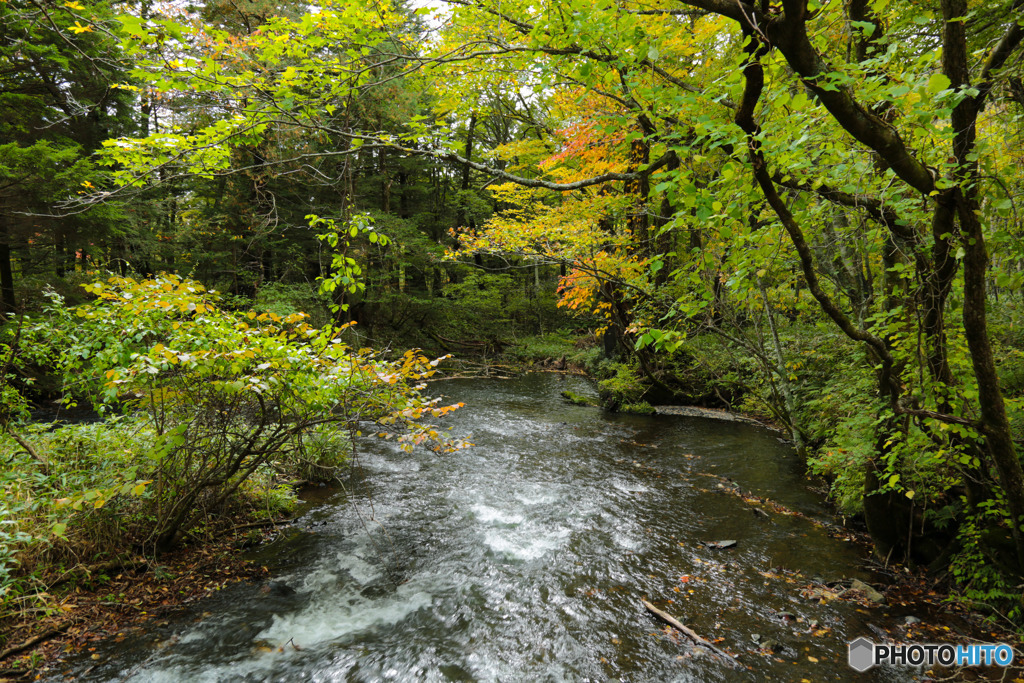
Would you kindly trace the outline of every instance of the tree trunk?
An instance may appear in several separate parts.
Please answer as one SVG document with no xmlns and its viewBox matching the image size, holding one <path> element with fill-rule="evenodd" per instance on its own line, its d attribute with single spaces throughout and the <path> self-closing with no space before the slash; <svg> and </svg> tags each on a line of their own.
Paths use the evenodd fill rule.
<svg viewBox="0 0 1024 683">
<path fill-rule="evenodd" d="M 989 262 L 982 226 L 978 216 L 977 188 L 981 182 L 977 159 L 973 159 L 976 140 L 976 122 L 991 82 L 979 83 L 979 95 L 965 98 L 954 107 L 950 118 L 954 132 L 953 151 L 957 165 L 955 173 L 958 185 L 947 191 L 954 201 L 961 229 L 961 245 L 964 250 L 964 288 L 963 317 L 964 331 L 978 388 L 982 435 L 998 474 L 1011 519 L 1011 531 L 1016 549 L 1018 572 L 1024 571 L 1024 535 L 1020 529 L 1024 520 L 1024 472 L 1017 454 L 1000 387 L 987 326 L 987 306 L 986 278 Z M 967 0 L 942 0 L 944 27 L 942 60 L 944 73 L 954 87 L 966 87 L 970 85 L 964 17 L 967 13 Z M 995 52 L 986 63 L 987 74 L 995 62 L 1008 56 L 1009 49 L 1001 56 Z M 1015 25 L 1007 35 L 1019 45 L 1021 37 L 1020 27 Z"/>
<path fill-rule="evenodd" d="M 16 310 L 17 303 L 15 297 L 13 272 L 10 243 L 10 238 L 6 215 L 0 212 L 0 301 L 4 310 L 0 312 L 0 318 L 6 317 L 8 313 Z"/>
</svg>

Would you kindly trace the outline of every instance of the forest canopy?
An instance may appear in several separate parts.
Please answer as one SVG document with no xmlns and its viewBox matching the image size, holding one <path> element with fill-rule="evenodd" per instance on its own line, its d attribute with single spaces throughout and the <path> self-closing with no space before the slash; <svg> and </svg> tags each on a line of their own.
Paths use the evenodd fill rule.
<svg viewBox="0 0 1024 683">
<path fill-rule="evenodd" d="M 656 0 L 589 3 L 449 0 L 427 5 L 382 2 L 141 4 L 10 0 L 0 5 L 5 31 L 0 53 L 0 280 L 11 359 L 18 311 L 39 307 L 43 283 L 85 281 L 102 269 L 120 276 L 182 272 L 247 303 L 320 302 L 319 324 L 360 323 L 352 333 L 368 345 L 442 345 L 441 351 L 500 350 L 523 334 L 592 330 L 600 340 L 602 361 L 593 360 L 609 405 L 692 401 L 763 414 L 783 426 L 813 471 L 826 476 L 842 511 L 863 516 L 879 556 L 944 567 L 976 598 L 1017 601 L 1024 564 L 1024 338 L 1021 333 L 1024 70 L 1023 0 L 825 1 Z"/>
</svg>

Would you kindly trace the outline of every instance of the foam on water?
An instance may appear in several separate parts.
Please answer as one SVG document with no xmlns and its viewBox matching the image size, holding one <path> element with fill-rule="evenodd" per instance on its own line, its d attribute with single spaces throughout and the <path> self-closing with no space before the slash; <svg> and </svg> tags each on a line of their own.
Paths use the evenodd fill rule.
<svg viewBox="0 0 1024 683">
<path fill-rule="evenodd" d="M 638 493 L 646 493 L 650 491 L 648 487 L 635 482 L 627 482 L 617 478 L 611 481 L 613 487 L 624 493 L 629 493 L 633 494 Z"/>
<path fill-rule="evenodd" d="M 523 561 L 530 561 L 539 559 L 564 544 L 570 533 L 569 529 L 561 529 L 551 532 L 540 532 L 528 529 L 524 530 L 521 528 L 514 531 L 495 529 L 487 531 L 484 536 L 484 542 L 495 554 L 511 559 Z"/>
<path fill-rule="evenodd" d="M 471 509 L 476 519 L 484 523 L 495 523 L 508 526 L 516 526 L 520 524 L 524 521 L 524 515 L 519 512 L 499 509 L 483 504 L 478 503 L 471 506 Z"/>
<path fill-rule="evenodd" d="M 433 597 L 431 593 L 411 587 L 407 584 L 399 587 L 388 599 L 369 600 L 355 593 L 339 595 L 330 600 L 323 599 L 312 602 L 307 608 L 294 613 L 274 615 L 272 624 L 258 635 L 258 639 L 275 646 L 281 646 L 292 643 L 304 648 L 337 641 L 377 626 L 390 626 L 399 623 L 411 614 L 431 605 Z"/>
<path fill-rule="evenodd" d="M 527 506 L 550 505 L 558 502 L 561 498 L 558 489 L 547 488 L 536 486 L 524 492 L 517 493 L 515 497 L 520 502 Z"/>
<path fill-rule="evenodd" d="M 395 452 L 396 457 L 393 458 L 382 455 L 361 453 L 359 456 L 359 463 L 363 466 L 375 471 L 382 472 L 392 472 L 396 473 L 407 472 L 413 473 L 420 471 L 420 463 L 415 460 L 396 447 Z"/>
</svg>

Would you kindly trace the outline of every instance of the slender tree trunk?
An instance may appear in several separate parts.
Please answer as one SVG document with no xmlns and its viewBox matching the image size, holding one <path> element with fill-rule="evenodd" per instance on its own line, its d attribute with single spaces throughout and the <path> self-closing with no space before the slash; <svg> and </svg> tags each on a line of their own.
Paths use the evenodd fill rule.
<svg viewBox="0 0 1024 683">
<path fill-rule="evenodd" d="M 784 403 L 787 421 L 789 422 L 790 432 L 795 448 L 801 457 L 805 457 L 807 449 L 804 437 L 796 422 L 796 402 L 786 366 L 774 313 L 762 279 L 758 277 L 758 284 L 762 299 L 767 320 L 769 324 L 776 364 L 776 372 L 778 376 Z"/>
<path fill-rule="evenodd" d="M 1018 572 L 1024 571 L 1024 534 L 1021 529 L 1024 518 L 1024 476 L 1007 417 L 987 327 L 987 303 L 986 280 L 989 262 L 983 230 L 978 215 L 977 189 L 981 181 L 977 159 L 972 159 L 976 141 L 976 121 L 985 95 L 992 83 L 984 83 L 976 96 L 964 98 L 952 111 L 951 120 L 954 132 L 953 152 L 957 163 L 956 174 L 958 185 L 945 192 L 954 199 L 961 230 L 961 245 L 964 250 L 964 290 L 963 317 L 964 331 L 978 388 L 982 430 L 986 447 L 996 468 L 1011 517 L 1011 531 L 1016 548 Z M 944 27 L 942 60 L 944 72 L 954 88 L 970 86 L 964 17 L 967 13 L 967 0 L 942 0 Z M 1021 38 L 1020 26 L 1015 26 L 1007 36 L 1018 45 Z M 987 61 L 986 72 L 992 65 L 993 61 Z"/>
<path fill-rule="evenodd" d="M 462 170 L 460 203 L 461 203 L 459 220 L 460 224 L 475 231 L 476 224 L 468 205 L 471 175 L 469 165 L 463 165 Z M 467 161 L 471 159 L 473 151 L 475 129 L 477 124 L 477 115 L 475 111 L 471 116 L 467 128 L 467 134 L 464 152 L 464 157 Z M 483 265 L 478 254 L 476 254 L 477 265 Z"/>
<path fill-rule="evenodd" d="M 7 216 L 2 211 L 0 206 L 0 301 L 3 305 L 4 310 L 0 312 L 0 317 L 6 317 L 8 313 L 14 311 L 17 305 L 15 297 L 11 247 Z"/>
</svg>

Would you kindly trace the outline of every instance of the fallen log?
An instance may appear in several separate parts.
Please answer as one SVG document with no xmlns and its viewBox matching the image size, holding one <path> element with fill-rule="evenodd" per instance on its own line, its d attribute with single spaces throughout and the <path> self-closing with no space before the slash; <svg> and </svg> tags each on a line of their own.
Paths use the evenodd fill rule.
<svg viewBox="0 0 1024 683">
<path fill-rule="evenodd" d="M 149 564 L 150 560 L 143 558 L 137 558 L 133 559 L 125 558 L 116 558 L 106 562 L 86 566 L 80 564 L 68 570 L 60 577 L 47 586 L 47 590 L 51 590 L 65 583 L 82 575 L 90 575 L 96 572 L 113 572 L 128 569 L 132 569 Z"/>
<path fill-rule="evenodd" d="M 35 636 L 31 637 L 19 644 L 6 649 L 0 652 L 0 660 L 4 660 L 12 655 L 16 654 L 33 647 L 65 631 L 72 625 L 80 620 L 76 618 L 67 621 L 61 624 Z"/>
<path fill-rule="evenodd" d="M 723 659 L 729 665 L 738 668 L 743 665 L 731 655 L 726 652 L 709 641 L 703 638 L 694 631 L 667 613 L 654 606 L 653 604 L 646 600 L 642 600 L 645 608 L 655 616 L 679 631 L 692 640 L 696 645 L 704 647 L 710 650 L 713 654 Z"/>
</svg>

